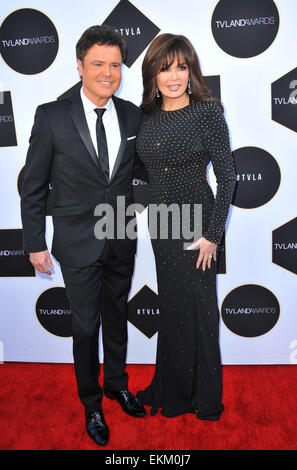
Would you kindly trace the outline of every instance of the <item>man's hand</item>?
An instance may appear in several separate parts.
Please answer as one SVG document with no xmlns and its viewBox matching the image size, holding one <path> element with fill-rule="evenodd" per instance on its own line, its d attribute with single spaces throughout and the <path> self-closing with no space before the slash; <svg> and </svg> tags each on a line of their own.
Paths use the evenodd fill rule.
<svg viewBox="0 0 297 470">
<path fill-rule="evenodd" d="M 47 249 L 45 251 L 30 253 L 29 258 L 31 263 L 34 267 L 37 270 L 41 273 L 45 273 L 50 275 L 53 274 L 49 270 L 48 266 L 52 269 L 54 268 L 53 265 L 50 255 Z"/>
</svg>

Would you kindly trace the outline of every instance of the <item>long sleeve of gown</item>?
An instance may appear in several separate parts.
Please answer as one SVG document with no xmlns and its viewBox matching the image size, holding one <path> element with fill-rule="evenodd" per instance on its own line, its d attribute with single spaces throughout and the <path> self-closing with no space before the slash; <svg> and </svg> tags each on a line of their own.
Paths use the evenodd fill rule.
<svg viewBox="0 0 297 470">
<path fill-rule="evenodd" d="M 207 231 L 202 235 L 208 240 L 218 245 L 221 241 L 232 199 L 236 182 L 236 175 L 233 156 L 231 151 L 228 128 L 221 108 L 216 103 L 208 102 L 206 108 L 204 117 L 203 132 L 203 139 L 207 156 L 212 163 L 217 184 L 217 188 L 215 200 Z"/>
</svg>

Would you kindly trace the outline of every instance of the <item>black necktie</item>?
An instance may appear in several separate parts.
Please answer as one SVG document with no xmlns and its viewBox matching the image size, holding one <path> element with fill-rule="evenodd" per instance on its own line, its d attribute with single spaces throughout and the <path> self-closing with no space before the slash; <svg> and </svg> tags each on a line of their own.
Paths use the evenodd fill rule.
<svg viewBox="0 0 297 470">
<path fill-rule="evenodd" d="M 93 110 L 97 113 L 96 132 L 97 138 L 98 154 L 102 168 L 108 179 L 109 179 L 109 165 L 108 150 L 105 131 L 104 125 L 102 119 L 103 114 L 107 110 L 104 108 L 97 108 Z"/>
</svg>

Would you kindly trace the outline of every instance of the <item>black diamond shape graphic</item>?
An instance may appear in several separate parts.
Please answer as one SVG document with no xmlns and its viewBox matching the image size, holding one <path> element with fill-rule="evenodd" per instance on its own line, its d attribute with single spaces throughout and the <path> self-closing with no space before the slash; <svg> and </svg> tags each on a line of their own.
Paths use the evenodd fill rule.
<svg viewBox="0 0 297 470">
<path fill-rule="evenodd" d="M 213 96 L 220 100 L 221 100 L 221 93 L 220 80 L 220 76 L 216 75 L 218 76 L 205 76 L 203 77 L 205 81 L 207 86 L 211 92 Z"/>
<path fill-rule="evenodd" d="M 82 82 L 81 80 L 67 90 L 57 97 L 57 100 L 66 99 L 75 94 L 79 93 L 82 86 Z"/>
<path fill-rule="evenodd" d="M 114 28 L 124 37 L 127 45 L 127 55 L 125 63 L 129 68 L 133 64 L 155 36 L 159 33 L 160 29 L 153 23 L 139 10 L 127 0 L 121 0 L 106 19 L 103 24 L 108 25 Z"/>
<path fill-rule="evenodd" d="M 272 120 L 273 120 L 297 133 L 297 121 L 296 117 L 297 103 L 297 90 L 296 86 L 297 68 L 295 68 L 271 84 L 271 92 Z"/>
<path fill-rule="evenodd" d="M 297 235 L 297 217 L 296 217 L 276 229 L 272 233 L 273 242 L 272 251 L 272 262 L 284 268 L 293 273 L 297 274 Z"/>
<path fill-rule="evenodd" d="M 146 336 L 150 339 L 158 330 L 158 319 L 160 314 L 160 310 L 158 304 L 158 295 L 154 292 L 147 286 L 145 286 L 128 302 L 128 319 L 130 323 L 131 323 Z"/>
</svg>

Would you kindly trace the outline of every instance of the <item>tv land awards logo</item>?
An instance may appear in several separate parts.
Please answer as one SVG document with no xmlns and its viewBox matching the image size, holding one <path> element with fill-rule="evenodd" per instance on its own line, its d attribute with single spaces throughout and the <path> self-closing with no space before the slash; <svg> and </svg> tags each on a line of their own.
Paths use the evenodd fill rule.
<svg viewBox="0 0 297 470">
<path fill-rule="evenodd" d="M 279 318 L 280 312 L 280 307 L 277 299 L 273 293 L 263 286 L 250 284 L 251 285 L 243 285 L 231 291 L 225 298 L 221 307 L 221 313 L 224 324 L 228 329 L 239 336 L 252 338 L 266 334 L 275 326 Z"/>
<path fill-rule="evenodd" d="M 103 23 L 112 27 L 122 35 L 127 45 L 127 55 L 125 63 L 130 68 L 144 50 L 156 35 L 159 33 L 160 29 L 139 10 L 131 3 L 127 0 L 121 0 Z"/>
<path fill-rule="evenodd" d="M 128 303 L 128 321 L 132 324 L 146 336 L 150 339 L 158 330 L 158 319 L 160 315 L 160 308 L 158 304 L 158 295 L 147 286 L 144 286 L 141 290 L 130 299 Z"/>
<path fill-rule="evenodd" d="M 277 8 L 273 0 L 220 0 L 214 10 L 211 23 L 212 31 L 215 40 L 218 45 L 223 51 L 232 56 L 239 58 L 248 58 L 256 56 L 268 49 L 275 39 L 279 28 L 279 16 Z"/>
<path fill-rule="evenodd" d="M 3 59 L 7 65 L 17 72 L 29 75 L 40 73 L 47 69 L 53 62 L 56 57 L 58 51 L 59 43 L 58 35 L 55 27 L 51 20 L 44 14 L 37 10 L 29 8 L 25 8 L 14 11 L 4 19 L 0 29 L 0 51 Z"/>
<path fill-rule="evenodd" d="M 9 91 L 0 91 L 1 98 L 0 105 L 0 146 L 3 147 L 17 146 L 16 132 L 15 127 L 14 117 L 12 105 L 11 92 Z"/>
<path fill-rule="evenodd" d="M 279 227 L 272 232 L 272 262 L 284 268 L 293 273 L 297 274 L 297 217 Z"/>
<path fill-rule="evenodd" d="M 23 233 L 22 229 L 0 229 L 0 277 L 35 277 L 35 271 L 29 260 L 28 256 L 23 249 Z"/>
<path fill-rule="evenodd" d="M 263 149 L 255 147 L 244 147 L 233 151 L 234 158 L 237 177 L 237 181 L 232 204 L 238 207 L 247 209 L 260 207 L 271 200 L 278 190 L 281 178 L 280 168 L 273 156 Z"/>
<path fill-rule="evenodd" d="M 49 332 L 57 336 L 64 337 L 68 337 L 72 336 L 72 313 L 66 293 L 66 289 L 63 287 L 53 287 L 43 292 L 37 300 L 35 309 L 37 318 L 41 325 Z"/>
<path fill-rule="evenodd" d="M 271 88 L 271 98 L 272 120 L 296 132 L 297 132 L 297 121 L 296 117 L 297 109 L 297 67 L 272 83 Z"/>
</svg>

